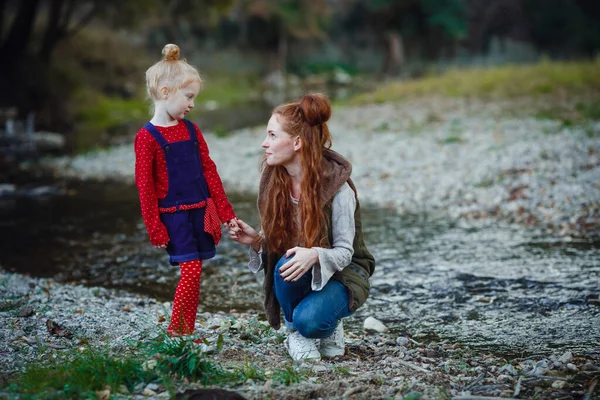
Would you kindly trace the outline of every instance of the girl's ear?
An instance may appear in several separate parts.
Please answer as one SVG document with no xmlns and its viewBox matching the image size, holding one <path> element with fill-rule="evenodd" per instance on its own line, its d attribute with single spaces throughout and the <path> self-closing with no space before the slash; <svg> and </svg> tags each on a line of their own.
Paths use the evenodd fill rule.
<svg viewBox="0 0 600 400">
<path fill-rule="evenodd" d="M 294 150 L 297 151 L 302 147 L 302 139 L 298 135 L 294 140 Z"/>
<path fill-rule="evenodd" d="M 160 96 L 162 100 L 166 100 L 168 98 L 169 94 L 169 90 L 167 86 L 161 86 L 159 90 Z"/>
</svg>

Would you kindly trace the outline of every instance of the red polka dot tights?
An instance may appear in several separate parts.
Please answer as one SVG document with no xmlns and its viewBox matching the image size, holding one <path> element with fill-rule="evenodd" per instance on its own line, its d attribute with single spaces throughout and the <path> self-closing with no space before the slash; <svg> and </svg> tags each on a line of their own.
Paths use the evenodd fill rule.
<svg viewBox="0 0 600 400">
<path fill-rule="evenodd" d="M 202 260 L 194 260 L 180 263 L 181 277 L 176 289 L 171 319 L 167 332 L 171 335 L 188 335 L 193 333 L 194 329 L 198 306 L 200 293 L 200 283 L 202 271 Z"/>
</svg>

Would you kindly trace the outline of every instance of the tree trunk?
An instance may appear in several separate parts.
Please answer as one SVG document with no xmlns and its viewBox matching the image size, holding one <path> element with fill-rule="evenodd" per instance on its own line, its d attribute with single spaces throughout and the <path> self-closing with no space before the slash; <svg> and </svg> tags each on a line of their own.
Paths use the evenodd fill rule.
<svg viewBox="0 0 600 400">
<path fill-rule="evenodd" d="M 47 62 L 49 61 L 53 50 L 57 42 L 62 38 L 65 33 L 62 26 L 62 19 L 64 0 L 50 0 L 50 10 L 45 33 L 40 50 L 40 57 L 42 61 Z"/>
<path fill-rule="evenodd" d="M 8 0 L 0 0 L 0 44 L 2 41 L 3 36 L 4 38 L 4 23 L 5 11 Z"/>
<path fill-rule="evenodd" d="M 281 73 L 285 77 L 286 72 L 286 68 L 288 49 L 288 36 L 282 23 L 278 44 L 278 49 L 277 58 L 278 68 Z"/>
<path fill-rule="evenodd" d="M 385 32 L 383 39 L 383 45 L 385 54 L 384 57 L 384 61 L 382 66 L 381 73 L 384 77 L 386 76 L 397 75 L 400 71 L 404 63 L 404 49 L 401 35 L 398 32 Z"/>
<path fill-rule="evenodd" d="M 7 36 L 1 47 L 0 52 L 5 57 L 15 60 L 19 59 L 21 55 L 25 54 L 30 40 L 39 6 L 39 0 L 22 0 L 19 5 L 17 15 Z"/>
</svg>

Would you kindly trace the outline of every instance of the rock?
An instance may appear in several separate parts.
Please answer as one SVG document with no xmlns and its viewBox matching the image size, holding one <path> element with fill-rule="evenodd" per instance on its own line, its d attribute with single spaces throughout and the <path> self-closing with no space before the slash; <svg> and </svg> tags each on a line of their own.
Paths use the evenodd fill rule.
<svg viewBox="0 0 600 400">
<path fill-rule="evenodd" d="M 148 383 L 150 384 L 146 385 L 145 389 L 152 390 L 150 391 L 158 392 L 160 388 L 158 384 L 154 383 Z"/>
<path fill-rule="evenodd" d="M 380 321 L 373 317 L 367 317 L 364 322 L 363 324 L 363 328 L 365 331 L 369 331 L 383 333 L 389 332 L 389 329 Z"/>
<path fill-rule="evenodd" d="M 400 346 L 409 346 L 407 345 L 411 342 L 410 341 L 407 337 L 403 336 L 399 336 L 396 340 L 396 344 Z"/>
<path fill-rule="evenodd" d="M 8 184 L 6 183 L 4 184 L 0 184 L 0 197 L 4 196 L 13 195 L 16 191 L 16 185 L 12 184 Z"/>
<path fill-rule="evenodd" d="M 439 357 L 439 356 L 438 352 L 432 349 L 426 348 L 424 351 L 424 355 L 429 358 L 435 358 Z"/>
<path fill-rule="evenodd" d="M 576 365 L 572 363 L 567 363 L 566 368 L 569 370 L 574 371 L 578 371 L 578 369 Z"/>
<path fill-rule="evenodd" d="M 143 395 L 147 397 L 156 396 L 157 394 L 157 393 L 153 391 L 148 389 L 144 389 L 142 393 Z"/>
<path fill-rule="evenodd" d="M 514 376 L 518 375 L 518 373 L 516 369 L 510 364 L 506 364 L 497 371 L 501 373 L 504 372 L 505 372 L 512 376 Z"/>
<path fill-rule="evenodd" d="M 322 365 L 315 365 L 312 367 L 312 371 L 316 373 L 323 372 L 327 371 L 329 369 L 326 366 Z"/>
<path fill-rule="evenodd" d="M 564 364 L 570 363 L 573 357 L 571 352 L 569 351 L 568 351 L 562 355 L 558 360 Z"/>
<path fill-rule="evenodd" d="M 110 388 L 107 388 L 107 389 L 100 391 L 96 391 L 97 399 L 100 400 L 107 400 L 111 397 L 111 393 Z"/>
<path fill-rule="evenodd" d="M 511 376 L 507 375 L 500 374 L 502 375 L 498 375 L 498 376 L 496 379 L 498 383 L 509 383 L 513 381 L 513 379 Z"/>
<path fill-rule="evenodd" d="M 552 387 L 556 389 L 564 389 L 568 388 L 568 382 L 562 380 L 558 380 L 553 382 Z"/>
<path fill-rule="evenodd" d="M 541 360 L 536 363 L 533 369 L 529 373 L 529 375 L 538 376 L 542 376 L 546 374 L 549 370 L 548 362 L 545 360 Z"/>
</svg>

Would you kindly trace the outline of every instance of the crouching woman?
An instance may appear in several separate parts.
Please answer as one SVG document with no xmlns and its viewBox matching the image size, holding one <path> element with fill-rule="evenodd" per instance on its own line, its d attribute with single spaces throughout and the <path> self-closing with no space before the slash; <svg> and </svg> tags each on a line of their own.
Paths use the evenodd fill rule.
<svg viewBox="0 0 600 400">
<path fill-rule="evenodd" d="M 327 124 L 331 111 L 329 100 L 323 94 L 309 94 L 296 101 L 279 106 L 274 111 L 268 123 L 266 137 L 262 144 L 265 151 L 259 190 L 258 205 L 261 223 L 260 233 L 241 220 L 234 220 L 229 229 L 230 237 L 237 242 L 251 246 L 249 267 L 254 273 L 264 269 L 265 309 L 268 321 L 273 328 L 279 329 L 281 310 L 289 333 L 284 343 L 293 360 L 313 359 L 343 355 L 345 351 L 342 319 L 349 316 L 366 301 L 369 294 L 369 278 L 374 271 L 375 261 L 365 244 L 361 227 L 360 209 L 354 184 L 350 178 L 352 166 L 346 158 L 331 150 L 331 138 Z"/>
</svg>

